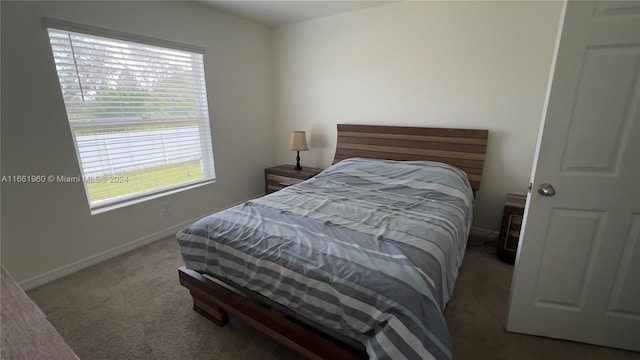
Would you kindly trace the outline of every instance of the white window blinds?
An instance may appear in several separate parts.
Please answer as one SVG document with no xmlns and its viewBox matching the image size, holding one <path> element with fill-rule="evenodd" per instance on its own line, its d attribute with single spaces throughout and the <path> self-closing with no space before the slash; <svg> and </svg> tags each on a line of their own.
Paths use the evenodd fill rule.
<svg viewBox="0 0 640 360">
<path fill-rule="evenodd" d="M 134 42 L 55 29 L 50 27 L 48 32 L 70 127 L 72 132 L 82 173 L 80 177 L 85 186 L 91 209 L 133 200 L 215 179 L 214 164 L 202 54 Z"/>
</svg>

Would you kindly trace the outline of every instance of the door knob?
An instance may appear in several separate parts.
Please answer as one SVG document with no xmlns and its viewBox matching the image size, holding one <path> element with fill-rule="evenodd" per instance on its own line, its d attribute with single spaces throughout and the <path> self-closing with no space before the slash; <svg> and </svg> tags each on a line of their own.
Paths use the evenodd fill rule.
<svg viewBox="0 0 640 360">
<path fill-rule="evenodd" d="M 542 183 L 537 187 L 537 191 L 540 195 L 549 197 L 554 196 L 556 192 L 554 188 L 551 184 L 546 183 Z"/>
</svg>

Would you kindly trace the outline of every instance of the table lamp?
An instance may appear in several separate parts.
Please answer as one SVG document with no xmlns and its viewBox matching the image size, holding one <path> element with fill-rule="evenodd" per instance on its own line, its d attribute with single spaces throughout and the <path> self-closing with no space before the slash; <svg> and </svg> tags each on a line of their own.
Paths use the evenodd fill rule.
<svg viewBox="0 0 640 360">
<path fill-rule="evenodd" d="M 296 170 L 301 170 L 302 168 L 300 164 L 300 156 L 299 151 L 308 151 L 309 149 L 307 144 L 305 131 L 291 131 L 291 138 L 289 150 L 293 151 L 297 151 L 296 161 L 297 163 L 295 167 Z"/>
</svg>

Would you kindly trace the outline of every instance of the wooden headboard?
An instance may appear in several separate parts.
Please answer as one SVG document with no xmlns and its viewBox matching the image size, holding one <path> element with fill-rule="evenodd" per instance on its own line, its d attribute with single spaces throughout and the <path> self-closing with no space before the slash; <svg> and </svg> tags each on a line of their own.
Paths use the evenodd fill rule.
<svg viewBox="0 0 640 360">
<path fill-rule="evenodd" d="M 442 162 L 458 167 L 467 173 L 471 186 L 475 193 L 480 187 L 489 130 L 438 128 L 410 127 L 338 124 L 338 133 L 336 151 L 333 163 L 352 157 L 361 157 L 404 161 L 417 160 L 425 160 Z"/>
</svg>

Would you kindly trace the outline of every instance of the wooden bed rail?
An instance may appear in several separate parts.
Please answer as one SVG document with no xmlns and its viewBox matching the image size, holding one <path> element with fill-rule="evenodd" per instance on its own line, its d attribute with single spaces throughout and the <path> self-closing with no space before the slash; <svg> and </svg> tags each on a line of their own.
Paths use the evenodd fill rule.
<svg viewBox="0 0 640 360">
<path fill-rule="evenodd" d="M 228 321 L 228 313 L 248 324 L 279 342 L 297 351 L 310 359 L 338 359 L 351 360 L 368 358 L 366 354 L 307 326 L 265 305 L 257 303 L 217 282 L 213 281 L 199 273 L 182 266 L 179 270 L 180 284 L 189 289 L 194 301 L 193 309 L 219 326 L 224 326 Z"/>
</svg>

